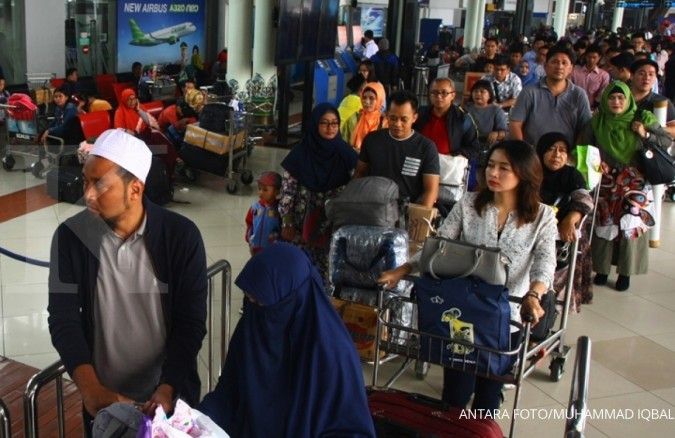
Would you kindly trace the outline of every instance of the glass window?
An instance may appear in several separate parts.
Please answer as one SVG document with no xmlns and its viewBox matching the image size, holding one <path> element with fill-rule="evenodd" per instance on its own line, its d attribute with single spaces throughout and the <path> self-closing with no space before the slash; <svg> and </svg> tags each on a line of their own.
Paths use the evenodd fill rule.
<svg viewBox="0 0 675 438">
<path fill-rule="evenodd" d="M 26 66 L 25 29 L 25 17 L 24 0 L 0 0 L 0 49 L 0 66 L 2 69 L 8 85 L 15 84 L 25 83 Z"/>
</svg>

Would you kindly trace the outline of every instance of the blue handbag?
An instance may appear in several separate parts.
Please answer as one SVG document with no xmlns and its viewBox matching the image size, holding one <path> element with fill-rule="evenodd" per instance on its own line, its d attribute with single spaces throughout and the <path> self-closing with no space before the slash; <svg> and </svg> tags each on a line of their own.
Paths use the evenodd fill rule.
<svg viewBox="0 0 675 438">
<path fill-rule="evenodd" d="M 509 371 L 515 360 L 515 355 L 498 354 L 452 342 L 457 339 L 476 345 L 503 351 L 510 351 L 510 308 L 508 299 L 509 293 L 508 289 L 500 285 L 491 285 L 472 277 L 437 280 L 424 276 L 415 280 L 414 290 L 418 306 L 418 329 L 423 333 L 420 337 L 420 355 L 423 360 L 444 366 L 450 366 L 470 372 L 487 373 L 493 375 L 503 375 Z M 435 337 L 423 334 L 432 334 L 443 338 Z"/>
</svg>

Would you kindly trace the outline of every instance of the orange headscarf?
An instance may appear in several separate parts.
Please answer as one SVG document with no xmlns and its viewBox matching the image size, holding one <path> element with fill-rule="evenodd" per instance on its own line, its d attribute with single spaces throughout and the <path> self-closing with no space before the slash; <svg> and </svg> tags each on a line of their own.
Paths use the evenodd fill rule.
<svg viewBox="0 0 675 438">
<path fill-rule="evenodd" d="M 121 101 L 115 113 L 114 124 L 114 128 L 121 128 L 140 132 L 143 123 L 138 113 L 138 103 L 135 108 L 129 108 L 127 105 L 128 98 L 136 94 L 134 90 L 130 89 L 124 89 L 120 95 Z"/>
<path fill-rule="evenodd" d="M 364 108 L 360 110 L 359 115 L 358 122 L 355 128 L 350 142 L 355 149 L 360 149 L 362 143 L 367 134 L 380 128 L 380 122 L 382 119 L 382 128 L 389 126 L 386 119 L 382 116 L 381 108 L 385 105 L 386 93 L 383 85 L 379 82 L 370 82 L 366 84 L 361 92 L 362 99 L 365 91 L 374 91 L 377 97 L 375 104 L 375 110 L 371 112 L 367 112 Z"/>
</svg>

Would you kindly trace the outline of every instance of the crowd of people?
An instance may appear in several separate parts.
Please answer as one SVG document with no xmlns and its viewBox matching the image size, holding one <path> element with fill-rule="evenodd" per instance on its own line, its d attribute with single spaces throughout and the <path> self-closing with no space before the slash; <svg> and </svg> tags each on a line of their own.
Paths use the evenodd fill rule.
<svg viewBox="0 0 675 438">
<path fill-rule="evenodd" d="M 638 32 L 626 40 L 610 34 L 551 41 L 549 36 L 536 36 L 530 49 L 520 42 L 503 49 L 496 38 L 485 39 L 484 56 L 458 56 L 453 65 L 486 72 L 472 87 L 468 102 L 461 102 L 452 78 L 438 77 L 429 86 L 428 105 L 420 106 L 416 95 L 402 89 L 381 66 L 390 58 L 388 42 L 364 33 L 364 57 L 340 107 L 320 102 L 313 110 L 303 138 L 281 162 L 282 173 L 265 172 L 258 181 L 259 198 L 248 211 L 246 237 L 252 257 L 235 281 L 245 295 L 243 311 L 216 389 L 199 402 L 196 357 L 206 330 L 206 257 L 199 229 L 186 218 L 156 206 L 142 196 L 152 154 L 139 138 L 147 128 L 181 132 L 204 103 L 188 86 L 183 91 L 184 98 L 154 121 L 138 107 L 137 90 L 125 90 L 115 116 L 115 128 L 98 137 L 84 167 L 86 210 L 60 225 L 53 239 L 49 287 L 49 325 L 54 345 L 82 394 L 86 420 L 114 401 L 142 400 L 148 414 L 161 404 L 168 413 L 177 396 L 200 408 L 233 436 L 374 436 L 362 375 L 352 340 L 326 296 L 328 249 L 333 230 L 325 206 L 351 179 L 372 176 L 387 177 L 398 186 L 400 199 L 446 213 L 437 231 L 438 236 L 499 248 L 509 259 L 508 292 L 522 301 L 511 305 L 512 319 L 529 318 L 535 324 L 545 315 L 540 300 L 551 288 L 560 288 L 562 276 L 556 268 L 556 242 L 582 241 L 573 292 L 574 309 L 592 301 L 592 284 L 606 284 L 613 264 L 617 266 L 616 291 L 627 291 L 631 276 L 647 273 L 648 264 L 647 230 L 655 222 L 648 209 L 653 197 L 650 185 L 638 168 L 635 154 L 648 142 L 667 149 L 675 129 L 675 110 L 669 100 L 666 126 L 661 127 L 652 111 L 668 88 L 669 44 L 648 40 Z M 474 409 L 497 409 L 502 401 L 502 383 L 446 368 L 443 378 L 443 402 L 463 409 L 471 398 Z M 467 184 L 471 191 L 444 211 L 438 200 L 442 155 L 464 156 L 470 162 Z M 577 144 L 599 147 L 603 173 L 598 206 L 594 206 L 584 175 L 571 165 Z M 403 265 L 382 273 L 377 281 L 389 288 L 419 268 L 419 252 Z M 76 109 L 65 103 L 68 91 L 62 91 L 57 102 L 64 119 Z M 595 207 L 597 219 L 593 235 L 585 218 Z"/>
</svg>

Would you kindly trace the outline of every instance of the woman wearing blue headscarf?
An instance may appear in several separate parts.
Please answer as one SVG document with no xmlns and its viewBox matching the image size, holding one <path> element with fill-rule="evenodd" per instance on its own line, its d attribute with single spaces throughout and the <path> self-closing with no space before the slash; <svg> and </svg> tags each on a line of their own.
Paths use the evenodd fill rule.
<svg viewBox="0 0 675 438">
<path fill-rule="evenodd" d="M 537 83 L 537 78 L 535 70 L 537 64 L 535 64 L 523 59 L 520 63 L 518 67 L 516 72 L 515 72 L 520 79 L 523 87 Z"/>
<path fill-rule="evenodd" d="M 287 243 L 277 243 L 254 257 L 246 264 L 235 283 L 246 295 L 243 315 L 233 335 L 224 367 L 215 390 L 206 395 L 199 408 L 234 438 L 245 437 L 374 437 L 375 433 L 367 402 L 361 367 L 351 338 L 324 292 L 321 278 L 303 251 Z"/>
<path fill-rule="evenodd" d="M 283 168 L 281 195 L 279 203 L 279 212 L 282 219 L 282 238 L 306 249 L 324 277 L 326 277 L 328 252 L 331 230 L 324 211 L 325 201 L 336 196 L 338 192 L 350 179 L 358 158 L 356 152 L 342 138 L 339 130 L 340 118 L 337 108 L 327 102 L 316 106 L 312 112 L 310 124 L 302 141 L 292 149 L 281 164 Z"/>
</svg>

